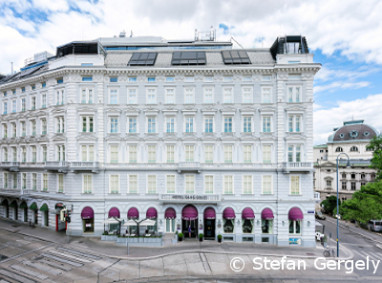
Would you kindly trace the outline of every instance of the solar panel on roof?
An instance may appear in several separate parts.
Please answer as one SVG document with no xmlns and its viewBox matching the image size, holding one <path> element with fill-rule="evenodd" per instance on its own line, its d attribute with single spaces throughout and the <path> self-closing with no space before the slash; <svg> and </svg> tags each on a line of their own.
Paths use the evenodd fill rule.
<svg viewBox="0 0 382 283">
<path fill-rule="evenodd" d="M 224 64 L 251 64 L 251 62 L 246 51 L 242 50 L 227 50 L 221 52 Z"/>
<path fill-rule="evenodd" d="M 171 64 L 174 65 L 205 65 L 206 63 L 206 55 L 204 51 L 175 51 L 177 52 L 173 52 L 173 54 Z"/>
<path fill-rule="evenodd" d="M 150 66 L 155 64 L 155 61 L 157 56 L 157 52 L 136 52 L 138 53 L 133 53 L 133 54 L 129 61 L 128 65 L 133 66 Z"/>
</svg>

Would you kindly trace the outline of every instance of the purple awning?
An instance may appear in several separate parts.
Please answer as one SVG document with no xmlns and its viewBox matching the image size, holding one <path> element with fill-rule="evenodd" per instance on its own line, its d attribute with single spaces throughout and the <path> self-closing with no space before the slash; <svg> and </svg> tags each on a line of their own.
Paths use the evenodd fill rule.
<svg viewBox="0 0 382 283">
<path fill-rule="evenodd" d="M 254 219 L 255 217 L 253 210 L 250 208 L 249 207 L 245 208 L 242 212 L 242 219 Z"/>
<path fill-rule="evenodd" d="M 139 213 L 137 209 L 138 208 L 133 207 L 128 210 L 128 214 L 127 215 L 128 219 L 138 219 L 139 217 Z"/>
<path fill-rule="evenodd" d="M 204 215 L 204 219 L 216 219 L 216 214 L 214 209 L 210 207 L 209 206 L 206 210 L 205 208 Z"/>
<path fill-rule="evenodd" d="M 114 207 L 110 209 L 108 214 L 108 218 L 114 217 L 119 218 L 120 218 L 120 212 L 118 208 Z"/>
<path fill-rule="evenodd" d="M 186 220 L 194 220 L 198 218 L 198 213 L 195 207 L 190 205 L 185 207 L 184 208 L 182 211 L 182 218 Z"/>
<path fill-rule="evenodd" d="M 290 209 L 288 216 L 289 216 L 289 220 L 301 220 L 303 219 L 303 215 L 302 211 L 298 208 L 296 207 L 292 207 L 294 208 Z"/>
<path fill-rule="evenodd" d="M 84 208 L 81 213 L 81 218 L 84 219 L 90 219 L 94 218 L 94 212 L 92 208 L 87 206 L 87 207 Z"/>
<path fill-rule="evenodd" d="M 147 210 L 146 214 L 146 218 L 150 219 L 154 219 L 157 218 L 157 210 L 155 208 L 151 207 Z"/>
<path fill-rule="evenodd" d="M 226 219 L 235 219 L 235 214 L 234 210 L 230 207 L 226 208 L 223 212 L 223 218 Z"/>
<path fill-rule="evenodd" d="M 172 208 L 167 208 L 165 212 L 165 219 L 175 219 L 176 217 L 176 213 L 174 209 Z"/>
<path fill-rule="evenodd" d="M 263 209 L 263 210 L 261 214 L 262 219 L 271 220 L 269 219 L 274 219 L 274 216 L 272 210 L 270 208 L 267 208 Z"/>
</svg>

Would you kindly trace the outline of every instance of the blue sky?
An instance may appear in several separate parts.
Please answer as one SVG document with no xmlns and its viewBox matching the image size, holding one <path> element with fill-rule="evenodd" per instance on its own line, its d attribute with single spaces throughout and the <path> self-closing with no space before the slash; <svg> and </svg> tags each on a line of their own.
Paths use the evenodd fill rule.
<svg viewBox="0 0 382 283">
<path fill-rule="evenodd" d="M 244 47 L 270 47 L 278 35 L 293 34 L 301 34 L 307 37 L 310 49 L 315 55 L 315 61 L 321 63 L 323 67 L 316 77 L 314 88 L 315 92 L 314 111 L 314 131 L 315 145 L 325 142 L 332 129 L 341 125 L 344 120 L 361 119 L 378 129 L 382 129 L 382 117 L 380 113 L 382 106 L 382 22 L 380 18 L 382 11 L 382 1 L 374 0 L 357 1 L 353 0 L 342 1 L 276 0 L 263 1 L 257 0 L 211 0 L 207 1 L 203 0 L 102 0 L 98 1 L 78 0 L 0 0 L 0 45 L 2 46 L 0 56 L 0 73 L 6 74 L 10 72 L 12 61 L 16 70 L 22 67 L 25 59 L 45 50 L 54 54 L 56 46 L 72 41 L 114 36 L 124 30 L 129 34 L 131 30 L 135 36 L 144 35 L 161 36 L 168 39 L 193 39 L 194 30 L 208 30 L 212 24 L 217 30 L 218 40 L 228 40 L 232 37 Z"/>
</svg>

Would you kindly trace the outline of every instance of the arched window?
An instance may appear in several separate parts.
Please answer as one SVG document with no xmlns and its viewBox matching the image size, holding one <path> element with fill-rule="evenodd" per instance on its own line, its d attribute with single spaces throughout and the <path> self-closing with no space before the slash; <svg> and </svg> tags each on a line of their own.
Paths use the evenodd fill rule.
<svg viewBox="0 0 382 283">
<path fill-rule="evenodd" d="M 352 152 L 358 152 L 358 147 L 356 146 L 352 146 L 350 150 Z"/>
<path fill-rule="evenodd" d="M 343 151 L 342 147 L 337 147 L 335 151 L 338 152 L 343 152 Z"/>
</svg>

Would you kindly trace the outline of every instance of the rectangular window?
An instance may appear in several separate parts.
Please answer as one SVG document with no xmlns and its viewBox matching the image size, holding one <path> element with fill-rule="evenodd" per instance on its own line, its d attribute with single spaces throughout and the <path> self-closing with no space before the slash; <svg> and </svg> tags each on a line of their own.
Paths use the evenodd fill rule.
<svg viewBox="0 0 382 283">
<path fill-rule="evenodd" d="M 93 162 L 94 160 L 94 145 L 82 145 L 81 148 L 81 154 L 82 158 L 81 158 L 83 162 Z"/>
<path fill-rule="evenodd" d="M 288 132 L 301 132 L 301 115 L 289 115 L 288 118 Z"/>
<path fill-rule="evenodd" d="M 253 192 L 252 176 L 250 175 L 244 175 L 243 178 L 243 194 L 252 194 Z"/>
<path fill-rule="evenodd" d="M 129 83 L 136 82 L 137 82 L 137 77 L 129 77 L 128 80 Z"/>
<path fill-rule="evenodd" d="M 36 191 L 37 189 L 37 173 L 32 173 L 32 190 Z"/>
<path fill-rule="evenodd" d="M 41 133 L 42 135 L 46 135 L 47 133 L 47 123 L 46 119 L 41 119 Z"/>
<path fill-rule="evenodd" d="M 92 181 L 92 175 L 88 174 L 84 174 L 86 175 L 83 175 L 83 192 L 84 194 L 88 194 L 92 193 L 93 182 Z"/>
<path fill-rule="evenodd" d="M 109 92 L 109 104 L 118 104 L 118 89 L 110 89 Z"/>
<path fill-rule="evenodd" d="M 288 88 L 288 100 L 286 101 L 291 102 L 297 103 L 301 102 L 301 87 L 299 86 L 291 86 L 289 87 Z"/>
<path fill-rule="evenodd" d="M 27 175 L 26 173 L 22 173 L 22 188 L 24 191 L 27 187 Z"/>
<path fill-rule="evenodd" d="M 119 150 L 118 145 L 110 145 L 110 163 L 118 163 L 119 161 Z"/>
<path fill-rule="evenodd" d="M 156 161 L 156 146 L 154 145 L 148 145 L 148 163 L 155 163 Z"/>
<path fill-rule="evenodd" d="M 57 155 L 56 155 L 57 157 L 57 161 L 65 161 L 65 145 L 59 145 L 56 147 L 57 153 L 56 151 Z"/>
<path fill-rule="evenodd" d="M 13 162 L 17 162 L 17 148 L 16 147 L 12 147 L 12 160 Z"/>
<path fill-rule="evenodd" d="M 175 131 L 175 117 L 167 117 L 166 120 L 166 132 L 169 133 L 174 133 Z"/>
<path fill-rule="evenodd" d="M 224 178 L 223 189 L 223 193 L 226 194 L 233 194 L 233 176 L 231 175 L 225 175 Z"/>
<path fill-rule="evenodd" d="M 7 110 L 8 106 L 7 108 L 8 103 L 7 102 L 3 102 L 3 113 L 4 115 L 8 113 L 7 112 L 8 108 Z"/>
<path fill-rule="evenodd" d="M 342 190 L 347 190 L 347 182 L 342 182 Z"/>
<path fill-rule="evenodd" d="M 36 121 L 34 120 L 32 120 L 31 123 L 32 136 L 35 136 L 36 134 Z"/>
<path fill-rule="evenodd" d="M 227 163 L 232 163 L 232 158 L 233 154 L 232 149 L 232 145 L 224 145 L 224 162 Z"/>
<path fill-rule="evenodd" d="M 186 133 L 190 133 L 194 132 L 194 118 L 192 117 L 185 117 L 185 131 Z"/>
<path fill-rule="evenodd" d="M 252 117 L 250 116 L 244 116 L 243 119 L 243 131 L 244 133 L 248 133 L 252 132 Z"/>
<path fill-rule="evenodd" d="M 204 151 L 205 163 L 213 163 L 213 146 L 211 145 L 205 145 L 204 147 Z"/>
<path fill-rule="evenodd" d="M 56 93 L 56 105 L 63 105 L 64 103 L 64 91 L 62 88 L 61 90 L 57 90 Z"/>
<path fill-rule="evenodd" d="M 48 191 L 48 174 L 44 173 L 43 176 L 43 183 L 42 190 L 44 191 Z"/>
<path fill-rule="evenodd" d="M 252 161 L 252 145 L 244 145 L 243 148 L 243 159 L 244 163 L 251 163 Z"/>
<path fill-rule="evenodd" d="M 195 103 L 194 88 L 189 88 L 189 87 L 184 89 L 184 103 L 187 104 L 193 104 Z"/>
<path fill-rule="evenodd" d="M 135 117 L 130 117 L 128 118 L 129 128 L 129 133 L 137 133 L 137 118 Z"/>
<path fill-rule="evenodd" d="M 156 133 L 156 118 L 154 117 L 148 117 L 147 120 L 147 129 L 148 133 Z"/>
<path fill-rule="evenodd" d="M 263 116 L 262 119 L 263 121 L 262 130 L 264 133 L 268 133 L 272 131 L 271 118 L 270 116 Z"/>
<path fill-rule="evenodd" d="M 147 190 L 148 194 L 155 194 L 156 192 L 156 175 L 148 175 L 148 183 L 147 181 L 148 188 Z"/>
<path fill-rule="evenodd" d="M 64 121 L 65 123 L 64 117 L 57 117 L 56 120 L 56 125 L 57 133 L 64 133 L 65 130 L 65 126 Z"/>
<path fill-rule="evenodd" d="M 82 132 L 93 132 L 93 128 L 94 126 L 93 121 L 93 117 L 89 116 L 83 116 L 82 119 Z"/>
<path fill-rule="evenodd" d="M 288 145 L 288 162 L 301 162 L 301 145 Z"/>
<path fill-rule="evenodd" d="M 271 145 L 263 145 L 262 147 L 262 151 L 263 163 L 271 163 Z"/>
<path fill-rule="evenodd" d="M 294 176 L 290 176 L 290 194 L 293 195 L 300 195 L 300 176 L 298 176 L 292 175 Z"/>
<path fill-rule="evenodd" d="M 174 163 L 175 151 L 175 146 L 173 145 L 167 145 L 166 148 L 166 157 L 167 163 Z"/>
<path fill-rule="evenodd" d="M 271 175 L 263 175 L 262 178 L 262 194 L 273 194 L 273 190 L 272 177 Z"/>
<path fill-rule="evenodd" d="M 135 145 L 129 145 L 129 163 L 137 163 L 137 146 Z"/>
<path fill-rule="evenodd" d="M 36 110 L 36 97 L 35 96 L 31 98 L 31 110 Z"/>
<path fill-rule="evenodd" d="M 42 146 L 43 154 L 43 162 L 46 162 L 47 160 L 47 146 L 45 145 Z"/>
<path fill-rule="evenodd" d="M 208 116 L 204 118 L 204 131 L 207 133 L 212 133 L 213 131 L 213 117 L 209 116 Z"/>
<path fill-rule="evenodd" d="M 227 133 L 232 133 L 233 129 L 232 125 L 233 119 L 232 117 L 224 117 L 224 132 Z"/>
<path fill-rule="evenodd" d="M 111 83 L 118 82 L 118 77 L 110 77 L 110 81 Z"/>
<path fill-rule="evenodd" d="M 120 185 L 119 182 L 119 175 L 110 175 L 110 193 L 114 194 L 118 194 L 119 192 Z"/>
<path fill-rule="evenodd" d="M 204 178 L 204 190 L 205 194 L 213 194 L 214 192 L 214 180 L 212 175 L 206 175 Z"/>
<path fill-rule="evenodd" d="M 272 89 L 269 87 L 262 87 L 261 90 L 261 102 L 264 103 L 272 103 Z"/>
<path fill-rule="evenodd" d="M 175 104 L 175 89 L 173 88 L 166 88 L 165 91 L 165 104 Z"/>
<path fill-rule="evenodd" d="M 12 175 L 13 181 L 13 189 L 17 189 L 18 184 L 17 183 L 17 173 L 13 173 Z"/>
<path fill-rule="evenodd" d="M 62 174 L 58 174 L 58 191 L 59 193 L 63 193 L 64 191 L 64 175 Z"/>
<path fill-rule="evenodd" d="M 11 123 L 12 127 L 12 137 L 16 137 L 17 135 L 17 128 L 16 123 Z M 24 130 L 25 128 L 25 122 L 24 124 Z"/>
<path fill-rule="evenodd" d="M 157 103 L 156 92 L 156 88 L 149 88 L 146 90 L 147 100 L 147 104 L 155 104 Z"/>
<path fill-rule="evenodd" d="M 231 103 L 235 102 L 233 100 L 233 88 L 231 87 L 224 87 L 223 90 L 223 103 Z"/>
<path fill-rule="evenodd" d="M 155 82 L 156 80 L 156 78 L 154 77 L 148 77 L 147 80 L 149 82 Z"/>
<path fill-rule="evenodd" d="M 214 103 L 214 88 L 212 87 L 206 87 L 202 90 L 204 91 L 203 94 L 203 102 L 206 104 L 210 104 Z"/>
<path fill-rule="evenodd" d="M 28 160 L 27 159 L 26 149 L 27 148 L 23 147 L 21 149 L 21 154 L 22 154 L 21 158 L 21 162 L 24 163 Z"/>
<path fill-rule="evenodd" d="M 194 145 L 185 145 L 185 156 L 186 162 L 193 162 L 194 160 Z"/>
<path fill-rule="evenodd" d="M 253 103 L 253 88 L 251 87 L 243 87 L 242 90 L 242 103 Z"/>
<path fill-rule="evenodd" d="M 175 193 L 175 175 L 167 175 L 166 178 L 166 192 L 169 193 Z"/>
<path fill-rule="evenodd" d="M 351 182 L 351 190 L 354 191 L 356 190 L 356 183 L 355 182 Z"/>
<path fill-rule="evenodd" d="M 137 94 L 137 89 L 133 88 L 129 88 L 128 91 L 128 99 L 127 103 L 130 104 L 136 104 L 138 103 Z"/>
<path fill-rule="evenodd" d="M 8 129 L 7 124 L 3 124 L 3 138 L 7 138 L 8 136 Z"/>
<path fill-rule="evenodd" d="M 111 117 L 110 120 L 110 133 L 118 133 L 119 129 L 118 126 L 118 117 Z"/>
<path fill-rule="evenodd" d="M 21 106 L 22 109 L 21 110 L 22 112 L 26 111 L 26 100 L 27 99 L 23 98 L 22 97 L 21 102 L 22 108 Z"/>
<path fill-rule="evenodd" d="M 175 82 L 175 77 L 173 76 L 167 76 L 166 78 L 166 82 Z"/>
<path fill-rule="evenodd" d="M 37 153 L 36 146 L 32 146 L 31 148 L 32 152 L 32 163 L 36 163 L 37 161 Z M 63 151 L 62 154 L 62 155 L 66 154 L 64 153 L 64 149 L 61 150 Z M 61 146 L 62 149 L 62 147 L 64 148 L 64 146 Z M 64 156 L 63 159 L 64 161 Z"/>
<path fill-rule="evenodd" d="M 8 180 L 9 176 L 8 173 L 4 172 L 3 175 L 3 183 L 4 189 L 8 189 Z"/>
<path fill-rule="evenodd" d="M 138 191 L 138 179 L 137 175 L 129 175 L 129 187 L 128 189 L 129 193 L 137 193 Z"/>
<path fill-rule="evenodd" d="M 47 99 L 46 94 L 42 94 L 41 100 L 42 106 L 42 108 L 46 108 L 47 106 Z"/>
<path fill-rule="evenodd" d="M 83 90 L 82 88 L 81 97 L 81 103 L 84 104 L 89 103 L 87 104 L 92 104 L 94 100 L 93 93 L 93 89 L 85 88 Z"/>
<path fill-rule="evenodd" d="M 193 175 L 185 175 L 185 193 L 188 194 L 194 194 L 195 190 L 195 176 Z"/>
<path fill-rule="evenodd" d="M 17 102 L 18 101 L 14 100 L 12 102 L 12 113 L 16 113 L 17 109 Z"/>
</svg>

